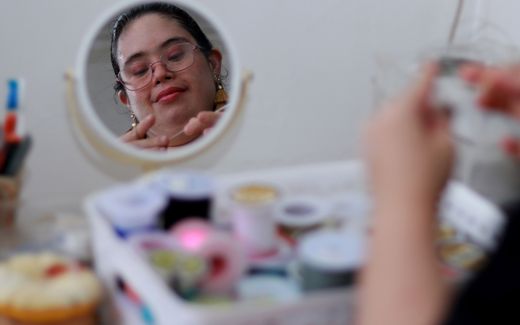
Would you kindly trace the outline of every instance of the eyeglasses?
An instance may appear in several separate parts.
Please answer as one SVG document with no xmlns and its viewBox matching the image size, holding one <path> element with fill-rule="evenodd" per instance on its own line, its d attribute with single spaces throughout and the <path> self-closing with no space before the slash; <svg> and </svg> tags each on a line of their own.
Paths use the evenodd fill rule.
<svg viewBox="0 0 520 325">
<path fill-rule="evenodd" d="M 136 91 L 145 88 L 152 82 L 153 76 L 153 66 L 158 63 L 162 63 L 169 72 L 178 72 L 188 68 L 194 63 L 194 51 L 200 48 L 196 45 L 186 42 L 183 43 L 174 43 L 163 50 L 159 61 L 148 63 L 147 58 L 139 58 L 131 62 L 121 70 L 117 78 L 127 90 Z"/>
</svg>

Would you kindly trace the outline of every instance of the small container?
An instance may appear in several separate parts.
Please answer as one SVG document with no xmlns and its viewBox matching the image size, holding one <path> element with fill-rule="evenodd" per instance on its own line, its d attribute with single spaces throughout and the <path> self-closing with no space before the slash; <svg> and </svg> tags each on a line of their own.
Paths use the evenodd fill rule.
<svg viewBox="0 0 520 325">
<path fill-rule="evenodd" d="M 161 173 L 153 180 L 149 182 L 150 187 L 158 191 L 167 197 L 168 202 L 165 208 L 162 212 L 159 218 L 160 226 L 163 230 L 168 230 L 180 221 L 192 217 L 198 217 L 209 221 L 211 218 L 215 187 L 213 179 L 209 176 L 202 173 L 190 172 L 184 172 L 180 173 Z"/>
<path fill-rule="evenodd" d="M 109 190 L 99 197 L 97 204 L 98 208 L 110 222 L 119 236 L 125 238 L 137 232 L 150 231 L 156 229 L 158 216 L 165 206 L 166 202 L 164 197 L 146 187 L 133 185 L 128 185 L 124 186 L 119 186 Z"/>
<path fill-rule="evenodd" d="M 235 234 L 243 244 L 248 254 L 252 256 L 259 255 L 263 255 L 276 253 L 278 241 L 276 230 L 276 224 L 274 218 L 274 212 L 275 204 L 280 197 L 280 192 L 275 186 L 264 184 L 252 183 L 237 187 L 231 191 L 231 196 L 232 206 L 231 211 L 233 230 Z"/>
<path fill-rule="evenodd" d="M 304 196 L 298 196 L 285 199 L 279 201 L 275 208 L 274 216 L 280 230 L 284 235 L 289 237 L 292 241 L 296 241 L 301 236 L 313 230 L 316 230 L 324 225 L 331 212 L 331 205 L 325 200 L 314 197 Z"/>
<path fill-rule="evenodd" d="M 199 257 L 207 264 L 207 272 L 205 278 L 201 284 L 202 292 L 208 294 L 221 294 L 226 295 L 230 293 L 234 283 L 241 277 L 246 268 L 244 252 L 241 246 L 236 244 L 236 241 L 226 233 L 212 228 L 210 224 L 201 219 L 188 219 L 179 223 L 172 229 L 170 233 L 175 239 L 183 250 Z"/>
<path fill-rule="evenodd" d="M 200 287 L 208 272 L 208 268 L 207 264 L 203 258 L 185 250 L 176 241 L 171 235 L 161 232 L 151 232 L 147 233 L 136 234 L 130 238 L 130 245 L 136 249 L 139 253 L 164 280 L 169 286 L 185 299 L 190 300 L 194 299 L 200 292 Z"/>
<path fill-rule="evenodd" d="M 362 237 L 351 233 L 345 233 L 333 231 L 319 231 L 303 237 L 301 244 L 298 246 L 297 259 L 299 276 L 304 291 L 309 291 L 340 287 L 352 285 L 356 272 L 362 264 L 364 259 L 364 241 Z"/>
</svg>

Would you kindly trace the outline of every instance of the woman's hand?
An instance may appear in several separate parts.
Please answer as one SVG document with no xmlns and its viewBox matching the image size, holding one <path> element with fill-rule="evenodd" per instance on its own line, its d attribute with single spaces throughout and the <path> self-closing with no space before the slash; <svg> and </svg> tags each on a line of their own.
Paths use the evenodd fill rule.
<svg viewBox="0 0 520 325">
<path fill-rule="evenodd" d="M 384 107 L 369 125 L 366 131 L 366 159 L 376 200 L 380 203 L 385 204 L 389 201 L 416 202 L 433 208 L 451 172 L 454 154 L 452 139 L 447 114 L 439 109 L 432 106 L 430 99 L 433 81 L 436 75 L 437 67 L 433 64 L 429 64 L 423 71 L 416 85 Z"/>
<path fill-rule="evenodd" d="M 436 208 L 440 194 L 450 174 L 454 153 L 447 115 L 438 108 L 432 107 L 430 97 L 437 68 L 433 65 L 428 65 L 414 86 L 384 107 L 368 126 L 366 134 L 366 160 L 375 203 L 373 228 L 367 261 L 360 278 L 360 296 L 358 325 L 398 324 L 403 325 L 439 324 L 447 304 L 447 290 L 440 273 L 438 255 L 434 248 L 434 231 Z"/>
<path fill-rule="evenodd" d="M 479 90 L 478 105 L 485 109 L 505 113 L 520 121 L 520 65 L 517 65 L 504 68 L 492 67 L 474 64 L 469 64 L 464 66 L 460 70 L 460 76 Z M 507 137 L 502 141 L 501 145 L 505 152 L 515 157 L 520 161 L 520 139 L 512 137 Z"/>
<path fill-rule="evenodd" d="M 198 113 L 196 117 L 191 118 L 184 128 L 184 133 L 188 136 L 199 136 L 203 134 L 207 134 L 220 118 L 223 111 L 219 111 L 214 112 L 210 111 L 205 111 Z"/>
<path fill-rule="evenodd" d="M 155 121 L 155 117 L 152 115 L 149 115 L 139 123 L 138 123 L 136 127 L 132 129 L 120 137 L 122 141 L 143 149 L 164 150 L 167 148 L 169 141 L 166 136 L 162 136 L 147 138 L 146 135 L 149 129 L 154 125 Z"/>
</svg>

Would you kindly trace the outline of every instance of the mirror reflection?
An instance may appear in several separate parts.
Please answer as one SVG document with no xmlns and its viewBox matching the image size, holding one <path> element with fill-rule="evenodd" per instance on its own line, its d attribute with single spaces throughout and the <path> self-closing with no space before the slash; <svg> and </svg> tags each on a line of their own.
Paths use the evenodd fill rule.
<svg viewBox="0 0 520 325">
<path fill-rule="evenodd" d="M 90 97 L 97 114 L 103 122 L 121 141 L 140 148 L 154 150 L 164 150 L 188 144 L 208 133 L 226 110 L 229 92 L 226 79 L 231 73 L 227 59 L 225 46 L 216 28 L 196 12 L 187 10 L 176 4 L 168 2 L 153 2 L 133 6 L 119 13 L 100 30 L 88 57 L 87 88 Z"/>
</svg>

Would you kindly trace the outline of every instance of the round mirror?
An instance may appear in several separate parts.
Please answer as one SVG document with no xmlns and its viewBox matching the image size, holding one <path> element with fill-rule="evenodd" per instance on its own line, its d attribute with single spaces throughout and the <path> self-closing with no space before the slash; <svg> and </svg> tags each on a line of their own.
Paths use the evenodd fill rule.
<svg viewBox="0 0 520 325">
<path fill-rule="evenodd" d="M 187 158 L 199 153 L 220 138 L 236 118 L 243 96 L 243 88 L 238 57 L 227 32 L 215 16 L 193 1 L 183 0 L 153 2 L 142 0 L 125 1 L 108 10 L 93 24 L 81 46 L 75 71 L 69 77 L 72 117 L 81 136 L 87 139 L 89 144 L 104 155 L 126 163 L 135 164 L 153 163 L 158 166 Z"/>
</svg>

